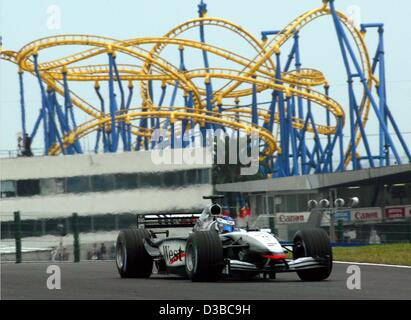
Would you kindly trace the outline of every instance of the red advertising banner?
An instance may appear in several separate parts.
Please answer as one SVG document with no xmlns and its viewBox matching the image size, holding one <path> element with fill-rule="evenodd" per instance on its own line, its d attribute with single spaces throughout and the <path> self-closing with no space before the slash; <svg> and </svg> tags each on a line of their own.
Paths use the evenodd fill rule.
<svg viewBox="0 0 411 320">
<path fill-rule="evenodd" d="M 386 219 L 404 219 L 406 216 L 406 208 L 404 207 L 386 207 L 384 211 L 384 215 Z"/>
<path fill-rule="evenodd" d="M 411 206 L 406 206 L 405 209 L 406 214 L 406 218 L 411 218 Z"/>
</svg>

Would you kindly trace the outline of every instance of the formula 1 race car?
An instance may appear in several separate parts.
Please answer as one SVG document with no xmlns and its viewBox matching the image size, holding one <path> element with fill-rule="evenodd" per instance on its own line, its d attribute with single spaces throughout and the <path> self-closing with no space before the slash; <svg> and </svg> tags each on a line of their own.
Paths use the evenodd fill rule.
<svg viewBox="0 0 411 320">
<path fill-rule="evenodd" d="M 152 274 L 154 262 L 159 274 L 173 274 L 187 277 L 193 281 L 216 281 L 224 275 L 230 277 L 239 277 L 243 279 L 249 279 L 260 275 L 274 279 L 277 273 L 286 272 L 296 272 L 301 279 L 307 281 L 320 281 L 328 278 L 331 272 L 333 263 L 331 246 L 327 233 L 321 229 L 304 229 L 295 233 L 292 245 L 284 245 L 268 230 L 251 230 L 237 228 L 233 219 L 222 216 L 222 207 L 216 202 L 221 196 L 203 197 L 212 201 L 211 205 L 205 208 L 201 214 L 190 214 L 139 215 L 137 219 L 137 228 L 122 230 L 117 238 L 116 257 L 116 263 L 120 276 L 124 278 L 148 278 Z M 175 227 L 194 227 L 187 237 L 169 237 L 169 230 L 157 232 L 145 228 L 159 228 L 166 229 Z M 288 253 L 292 254 L 293 259 L 288 259 Z M 163 238 L 157 238 L 161 234 L 165 234 Z"/>
</svg>

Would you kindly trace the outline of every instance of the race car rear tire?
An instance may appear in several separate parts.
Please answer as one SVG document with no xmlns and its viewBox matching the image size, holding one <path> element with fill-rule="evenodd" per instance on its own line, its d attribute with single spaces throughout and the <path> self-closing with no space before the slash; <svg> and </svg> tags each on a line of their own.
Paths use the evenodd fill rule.
<svg viewBox="0 0 411 320">
<path fill-rule="evenodd" d="M 331 273 L 333 263 L 331 243 L 327 233 L 322 229 L 317 228 L 315 229 L 305 229 L 297 232 L 294 237 L 293 244 L 294 244 L 293 251 L 293 255 L 294 259 L 305 257 L 310 257 L 322 259 L 325 263 L 325 267 L 296 271 L 300 279 L 306 281 L 320 281 L 328 278 Z"/>
<path fill-rule="evenodd" d="M 123 278 L 147 278 L 151 276 L 153 265 L 153 260 L 144 247 L 143 239 L 151 236 L 148 231 L 144 229 L 125 229 L 120 232 L 117 239 L 116 254 L 116 263 L 119 274 Z"/>
<path fill-rule="evenodd" d="M 194 232 L 188 238 L 186 246 L 186 271 L 188 278 L 193 281 L 217 281 L 221 276 L 224 265 L 223 247 L 220 239 L 218 235 L 215 231 L 200 231 Z"/>
</svg>

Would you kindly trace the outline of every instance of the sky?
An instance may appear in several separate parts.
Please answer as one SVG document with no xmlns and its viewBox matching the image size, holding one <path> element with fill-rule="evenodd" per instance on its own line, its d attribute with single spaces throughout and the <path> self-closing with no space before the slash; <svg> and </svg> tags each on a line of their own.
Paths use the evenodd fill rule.
<svg viewBox="0 0 411 320">
<path fill-rule="evenodd" d="M 36 39 L 59 34 L 91 34 L 123 39 L 150 36 L 161 36 L 173 27 L 189 19 L 197 17 L 197 0 L 98 0 L 37 0 L 33 1 L 21 0 L 0 0 L 0 32 L 4 49 L 17 51 L 24 45 Z M 385 28 L 386 67 L 389 105 L 407 142 L 411 146 L 411 124 L 411 31 L 408 23 L 411 10 L 411 2 L 403 0 L 380 1 L 372 0 L 336 0 L 336 7 L 347 14 L 353 11 L 362 22 L 384 22 Z M 239 0 L 207 0 L 209 16 L 223 17 L 240 25 L 259 38 L 261 30 L 278 30 L 300 14 L 308 10 L 321 6 L 322 0 L 255 0 L 251 1 Z M 303 67 L 311 67 L 323 71 L 331 85 L 331 96 L 345 106 L 347 98 L 346 80 L 334 28 L 330 17 L 325 17 L 310 25 L 301 32 L 301 47 Z M 21 131 L 18 78 L 16 66 L 4 61 L 0 61 L 0 150 L 12 150 L 17 148 L 17 133 Z M 31 75 L 25 75 L 25 83 L 28 129 L 32 129 L 40 107 L 40 95 L 37 83 Z M 249 48 L 240 43 L 239 39 L 227 33 L 211 32 L 209 40 L 251 58 L 256 54 Z M 368 33 L 366 39 L 372 56 L 375 51 L 377 33 L 373 31 Z M 370 120 L 369 129 L 371 144 L 376 145 L 377 125 Z M 50 22 L 50 13 L 57 7 L 61 14 L 60 25 Z M 86 88 L 79 88 L 80 94 L 95 103 L 95 97 L 91 95 L 92 87 Z M 42 146 L 42 138 L 39 134 L 33 144 L 34 149 Z M 48 55 L 56 57 L 65 53 L 64 48 L 61 52 L 51 51 Z M 80 123 L 84 116 L 78 113 Z M 195 63 L 200 61 L 193 58 L 190 62 Z"/>
</svg>

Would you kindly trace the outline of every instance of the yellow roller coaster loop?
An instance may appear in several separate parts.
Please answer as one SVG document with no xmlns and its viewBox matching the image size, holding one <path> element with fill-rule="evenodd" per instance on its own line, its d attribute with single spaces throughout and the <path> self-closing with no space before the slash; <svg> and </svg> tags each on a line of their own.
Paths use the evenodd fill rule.
<svg viewBox="0 0 411 320">
<path fill-rule="evenodd" d="M 365 78 L 363 94 L 358 104 L 359 119 L 354 128 L 355 139 L 350 142 L 344 154 L 344 166 L 348 167 L 352 160 L 352 145 L 358 146 L 362 142 L 364 129 L 368 121 L 371 108 L 370 93 L 375 85 L 379 85 L 379 79 L 373 74 L 370 59 L 363 32 L 354 26 L 343 12 L 335 11 L 326 0 L 321 7 L 301 14 L 269 39 L 259 40 L 242 27 L 225 19 L 205 16 L 187 21 L 175 27 L 161 37 L 151 37 L 123 40 L 91 35 L 57 35 L 36 40 L 24 46 L 18 51 L 0 51 L 0 58 L 17 64 L 20 72 L 27 72 L 40 78 L 50 92 L 56 92 L 88 115 L 89 120 L 62 134 L 60 143 L 55 136 L 48 147 L 48 155 L 59 155 L 81 138 L 94 132 L 110 135 L 115 139 L 115 131 L 127 130 L 139 139 L 150 139 L 155 129 L 154 124 L 172 130 L 169 125 L 179 121 L 181 133 L 189 126 L 219 126 L 249 134 L 254 131 L 259 133 L 265 145 L 261 150 L 261 159 L 276 157 L 283 151 L 280 147 L 286 137 L 281 129 L 287 120 L 290 127 L 302 133 L 299 139 L 304 139 L 305 132 L 330 136 L 340 135 L 346 120 L 344 109 L 339 103 L 328 95 L 328 82 L 323 72 L 315 69 L 298 67 L 294 70 L 277 70 L 276 60 L 285 44 L 309 24 L 321 17 L 336 16 L 354 43 Z M 206 28 L 222 28 L 237 36 L 247 44 L 254 52 L 252 57 L 245 57 L 237 53 L 209 43 L 183 38 L 189 30 Z M 109 110 L 105 110 L 76 94 L 73 85 L 79 86 L 85 83 L 92 83 L 99 95 L 102 81 L 108 83 L 110 97 Z M 229 61 L 229 67 L 208 66 L 187 68 L 184 62 L 184 50 Z M 296 110 L 296 102 L 304 101 L 311 110 L 311 106 L 319 107 L 327 113 L 327 123 L 314 123 L 314 119 L 306 118 Z M 47 61 L 41 61 L 45 50 L 64 46 L 81 49 L 72 54 Z M 270 107 L 258 107 L 257 95 L 268 93 L 273 95 Z M 167 55 L 167 49 L 180 53 L 180 66 L 172 62 Z M 138 103 L 131 99 L 135 83 L 139 83 L 140 93 Z M 160 104 L 153 95 L 154 87 L 161 88 Z M 126 95 L 123 82 L 128 82 L 129 100 L 125 107 Z M 238 102 L 253 99 L 249 105 L 240 106 Z M 114 86 L 118 86 L 120 94 L 114 92 Z M 120 63 L 120 59 L 126 59 L 127 63 Z M 121 97 L 121 108 L 118 102 Z"/>
</svg>

